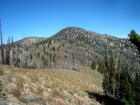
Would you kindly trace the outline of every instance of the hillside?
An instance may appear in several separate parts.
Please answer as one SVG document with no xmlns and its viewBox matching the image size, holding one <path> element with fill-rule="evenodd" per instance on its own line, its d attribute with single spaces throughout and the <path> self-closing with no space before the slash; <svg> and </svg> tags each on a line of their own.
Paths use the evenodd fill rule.
<svg viewBox="0 0 140 105">
<path fill-rule="evenodd" d="M 96 71 L 94 71 L 88 68 L 84 67 L 80 67 L 80 72 L 75 71 L 71 70 L 45 69 L 47 70 L 39 69 L 31 70 L 20 68 L 4 65 L 0 65 L 0 88 L 1 94 L 0 101 L 0 105 L 9 105 L 10 103 L 16 105 L 45 105 L 78 105 L 76 104 L 83 105 L 99 105 L 101 104 L 95 100 L 97 99 L 93 98 L 89 98 L 87 91 L 90 91 L 103 94 L 102 93 L 102 85 L 101 87 L 102 81 L 102 75 Z"/>
<path fill-rule="evenodd" d="M 13 43 L 16 47 L 17 45 L 20 46 L 30 46 L 41 41 L 45 40 L 47 38 L 35 37 L 28 37 L 24 38 Z"/>
<path fill-rule="evenodd" d="M 30 68 L 51 68 L 64 69 L 75 70 L 79 71 L 79 67 L 81 66 L 90 67 L 91 63 L 94 59 L 97 65 L 96 70 L 100 64 L 104 64 L 104 54 L 106 50 L 109 57 L 109 52 L 110 47 L 112 47 L 113 53 L 115 60 L 116 68 L 119 60 L 120 58 L 120 66 L 124 65 L 128 65 L 128 67 L 131 73 L 133 73 L 133 71 L 137 71 L 139 68 L 138 63 L 139 61 L 138 52 L 135 46 L 128 41 L 130 40 L 118 38 L 109 35 L 96 33 L 94 32 L 88 31 L 81 28 L 73 27 L 68 27 L 63 29 L 56 34 L 49 38 L 45 39 L 39 39 L 39 41 L 37 41 L 38 39 L 31 42 L 29 41 L 24 41 L 25 44 L 29 45 L 28 46 L 27 46 L 20 44 L 21 45 L 20 47 L 18 42 L 22 43 L 23 41 L 15 42 L 16 43 L 18 43 L 18 46 L 12 47 L 10 51 L 10 65 L 15 65 L 19 67 Z M 34 43 L 30 45 L 27 42 L 31 43 L 34 42 Z M 6 49 L 5 47 L 5 51 L 6 53 Z M 6 54 L 5 57 L 6 59 Z"/>
<path fill-rule="evenodd" d="M 34 53 L 35 56 L 39 58 L 39 63 L 45 65 L 44 67 L 40 65 L 36 65 L 39 67 L 44 68 L 59 68 L 79 70 L 78 69 L 79 66 L 83 66 L 90 67 L 92 60 L 94 60 L 99 66 L 99 63 L 103 63 L 104 55 L 105 51 L 108 51 L 111 45 L 112 46 L 113 52 L 113 53 L 116 63 L 116 68 L 119 58 L 121 61 L 121 65 L 125 65 L 124 64 L 128 65 L 129 69 L 131 69 L 131 71 L 137 71 L 139 67 L 138 64 L 139 59 L 138 54 L 138 52 L 135 46 L 130 42 L 126 39 L 124 39 L 113 37 L 109 35 L 103 34 L 102 35 L 94 32 L 83 30 L 85 29 L 74 27 L 69 27 L 64 29 L 63 29 L 56 34 L 46 40 L 42 41 L 41 42 L 36 44 L 36 48 L 30 50 L 32 54 Z M 108 54 L 109 56 L 109 52 L 108 52 Z"/>
</svg>

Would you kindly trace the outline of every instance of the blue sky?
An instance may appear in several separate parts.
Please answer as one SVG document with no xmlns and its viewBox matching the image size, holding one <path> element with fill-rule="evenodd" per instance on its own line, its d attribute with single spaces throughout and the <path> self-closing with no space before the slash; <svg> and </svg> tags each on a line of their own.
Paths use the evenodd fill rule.
<svg viewBox="0 0 140 105">
<path fill-rule="evenodd" d="M 83 28 L 87 30 L 92 31 L 103 34 L 106 34 L 114 36 L 123 38 L 127 38 L 129 36 L 127 36 L 131 29 L 134 29 L 139 35 L 140 33 L 140 0 L 0 0 L 0 18 L 2 22 L 2 31 L 4 43 L 6 43 L 7 38 L 12 36 L 14 37 L 14 41 L 19 40 L 23 38 L 23 33 L 25 33 L 25 37 L 33 36 L 44 37 L 48 37 L 53 35 L 62 29 L 66 27 L 72 26 L 79 27 Z"/>
</svg>

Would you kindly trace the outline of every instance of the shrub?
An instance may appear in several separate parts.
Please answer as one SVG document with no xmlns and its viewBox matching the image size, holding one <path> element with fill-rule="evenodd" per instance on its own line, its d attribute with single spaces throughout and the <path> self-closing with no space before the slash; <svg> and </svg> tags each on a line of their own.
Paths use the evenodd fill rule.
<svg viewBox="0 0 140 105">
<path fill-rule="evenodd" d="M 5 101 L 1 100 L 0 101 L 0 105 L 7 105 L 7 103 Z"/>
<path fill-rule="evenodd" d="M 3 67 L 0 66 L 0 75 L 2 75 L 4 71 L 3 72 Z"/>
<path fill-rule="evenodd" d="M 9 74 L 7 77 L 7 80 L 10 82 L 12 82 L 12 78 Z"/>
<path fill-rule="evenodd" d="M 24 98 L 26 100 L 30 101 L 34 101 L 38 99 L 37 95 L 36 97 L 35 94 L 27 94 L 29 95 L 25 95 Z"/>
<path fill-rule="evenodd" d="M 21 76 L 16 79 L 16 84 L 19 90 L 20 89 L 24 86 L 23 85 L 24 81 L 25 82 L 24 78 L 22 78 Z"/>
<path fill-rule="evenodd" d="M 96 69 L 96 64 L 94 60 L 93 60 L 91 64 L 91 68 L 94 69 Z"/>
<path fill-rule="evenodd" d="M 20 92 L 18 88 L 15 89 L 14 88 L 12 92 L 13 96 L 18 97 L 20 96 Z"/>
<path fill-rule="evenodd" d="M 0 93 L 2 90 L 2 81 L 0 79 Z"/>
<path fill-rule="evenodd" d="M 37 90 L 38 94 L 42 94 L 44 90 L 38 83 L 37 88 Z"/>
<path fill-rule="evenodd" d="M 53 95 L 56 96 L 60 96 L 61 94 L 60 90 L 56 89 L 53 90 Z"/>
</svg>

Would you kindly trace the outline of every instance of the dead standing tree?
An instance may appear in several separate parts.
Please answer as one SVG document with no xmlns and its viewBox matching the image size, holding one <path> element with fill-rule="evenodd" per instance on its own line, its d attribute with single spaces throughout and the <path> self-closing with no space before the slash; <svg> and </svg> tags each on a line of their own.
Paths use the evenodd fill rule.
<svg viewBox="0 0 140 105">
<path fill-rule="evenodd" d="M 6 64 L 9 65 L 10 65 L 10 38 L 8 38 L 6 50 Z"/>
<path fill-rule="evenodd" d="M 4 63 L 4 52 L 3 45 L 2 34 L 1 23 L 1 19 L 0 22 L 0 34 L 1 46 L 1 61 L 3 65 Z"/>
</svg>

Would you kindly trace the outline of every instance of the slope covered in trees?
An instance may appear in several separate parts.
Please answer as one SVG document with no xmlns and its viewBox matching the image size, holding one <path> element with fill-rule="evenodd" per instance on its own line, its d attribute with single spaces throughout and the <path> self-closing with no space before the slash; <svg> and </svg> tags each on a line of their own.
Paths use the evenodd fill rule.
<svg viewBox="0 0 140 105">
<path fill-rule="evenodd" d="M 105 51 L 105 56 L 104 61 L 105 69 L 103 81 L 102 85 L 103 87 L 104 94 L 118 99 L 125 103 L 127 105 L 139 105 L 140 103 L 140 71 L 134 72 L 135 75 L 133 76 L 129 73 L 127 62 L 124 66 L 123 64 L 123 68 L 120 68 L 121 62 L 120 64 L 120 60 L 118 61 L 118 65 L 115 69 L 114 59 L 112 55 L 112 50 L 110 50 L 110 58 L 109 60 Z M 140 36 L 133 30 L 132 30 L 129 35 L 130 39 L 129 40 L 136 46 L 140 53 Z"/>
<path fill-rule="evenodd" d="M 74 27 L 69 27 L 63 29 L 56 34 L 49 38 L 32 43 L 32 38 L 29 40 L 22 41 L 21 40 L 22 44 L 16 43 L 14 43 L 14 47 L 10 49 L 10 65 L 17 65 L 20 67 L 35 68 L 52 68 L 67 69 L 71 69 L 78 70 L 79 66 L 83 66 L 90 67 L 93 60 L 96 64 L 96 69 L 101 72 L 104 73 L 103 68 L 104 68 L 103 64 L 104 58 L 104 51 L 110 50 L 109 49 L 111 45 L 115 64 L 117 65 L 119 58 L 122 58 L 120 62 L 120 69 L 125 63 L 128 65 L 128 69 L 133 75 L 133 71 L 137 71 L 140 68 L 138 62 L 139 60 L 138 55 L 138 51 L 134 45 L 130 43 L 129 39 L 124 39 L 113 37 L 109 35 L 103 34 L 99 34 L 94 32 L 83 30 L 85 29 Z M 13 64 L 12 59 L 16 59 L 13 61 L 17 60 Z M 4 47 L 4 52 L 6 52 L 6 47 Z M 6 56 L 4 54 L 4 60 Z"/>
</svg>

